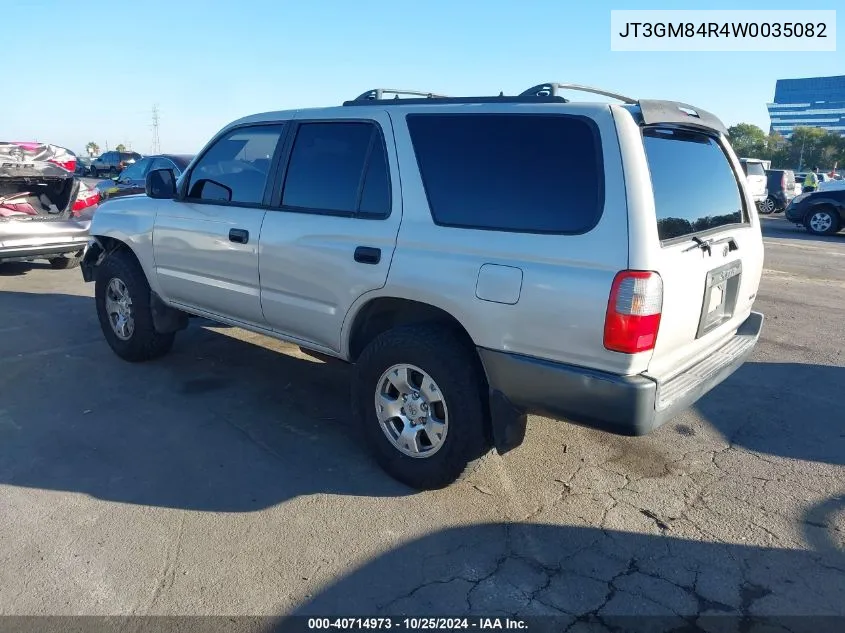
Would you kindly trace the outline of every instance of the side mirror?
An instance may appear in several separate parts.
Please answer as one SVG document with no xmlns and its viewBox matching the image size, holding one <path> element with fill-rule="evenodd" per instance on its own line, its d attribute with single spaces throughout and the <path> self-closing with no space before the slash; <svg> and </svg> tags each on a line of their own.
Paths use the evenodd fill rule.
<svg viewBox="0 0 845 633">
<path fill-rule="evenodd" d="M 146 177 L 145 186 L 145 192 L 147 196 L 156 199 L 173 199 L 176 195 L 176 178 L 172 169 L 157 169 L 149 172 Z"/>
</svg>

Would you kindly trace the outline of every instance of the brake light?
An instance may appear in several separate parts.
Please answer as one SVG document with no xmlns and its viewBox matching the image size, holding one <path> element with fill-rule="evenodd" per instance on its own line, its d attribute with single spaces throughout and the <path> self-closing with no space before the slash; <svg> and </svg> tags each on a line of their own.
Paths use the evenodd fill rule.
<svg viewBox="0 0 845 633">
<path fill-rule="evenodd" d="M 63 160 L 51 159 L 48 161 L 50 162 L 67 170 L 67 171 L 74 172 L 76 168 L 76 159 Z"/>
<path fill-rule="evenodd" d="M 616 274 L 612 284 L 606 315 L 604 333 L 604 345 L 607 350 L 623 353 L 633 354 L 654 349 L 661 319 L 663 291 L 662 278 L 656 272 L 626 270 Z"/>
<path fill-rule="evenodd" d="M 787 187 L 787 180 L 785 174 L 786 173 L 782 174 L 781 183 L 781 189 L 785 191 Z"/>
</svg>

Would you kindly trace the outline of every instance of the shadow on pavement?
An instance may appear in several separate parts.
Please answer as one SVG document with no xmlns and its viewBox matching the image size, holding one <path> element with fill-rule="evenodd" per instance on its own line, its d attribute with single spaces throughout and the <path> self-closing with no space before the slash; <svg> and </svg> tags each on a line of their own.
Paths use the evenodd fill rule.
<svg viewBox="0 0 845 633">
<path fill-rule="evenodd" d="M 11 276 L 19 276 L 24 275 L 34 269 L 49 269 L 51 265 L 41 260 L 33 262 L 6 262 L 0 261 L 0 277 Z"/>
<path fill-rule="evenodd" d="M 371 496 L 402 496 L 412 492 L 383 474 L 360 446 L 349 411 L 347 367 L 296 358 L 193 325 L 179 335 L 171 354 L 155 362 L 133 364 L 120 360 L 104 342 L 91 297 L 6 292 L 1 294 L 6 317 L 13 315 L 17 331 L 6 331 L 0 324 L 0 365 L 4 396 L 0 404 L 0 484 L 82 493 L 110 501 L 203 511 L 248 512 L 273 506 L 297 496 L 318 493 Z"/>
<path fill-rule="evenodd" d="M 823 242 L 839 244 L 845 243 L 845 232 L 841 232 L 836 234 L 827 236 L 821 235 L 814 235 L 808 232 L 805 228 L 796 226 L 794 223 L 785 219 L 782 214 L 774 216 L 763 216 L 761 219 L 761 226 L 763 237 L 770 239 L 790 239 L 814 242 Z"/>
<path fill-rule="evenodd" d="M 845 552 L 834 547 L 814 552 L 706 542 L 585 527 L 496 523 L 454 528 L 421 537 L 367 562 L 302 604 L 292 615 L 412 615 L 557 616 L 548 629 L 562 631 L 576 620 L 609 625 L 611 630 L 660 630 L 691 631 L 699 614 L 729 626 L 715 630 L 751 631 L 752 617 L 778 616 L 777 625 L 786 625 L 783 616 L 845 616 Z M 650 616 L 632 620 L 613 620 L 621 616 Z M 812 630 L 826 630 L 817 619 Z M 842 511 L 843 498 L 833 502 Z"/>
<path fill-rule="evenodd" d="M 815 364 L 747 362 L 723 383 L 700 400 L 695 406 L 718 431 L 732 444 L 761 454 L 840 465 L 845 465 L 845 428 L 841 402 L 842 386 L 845 382 L 845 368 Z"/>
</svg>

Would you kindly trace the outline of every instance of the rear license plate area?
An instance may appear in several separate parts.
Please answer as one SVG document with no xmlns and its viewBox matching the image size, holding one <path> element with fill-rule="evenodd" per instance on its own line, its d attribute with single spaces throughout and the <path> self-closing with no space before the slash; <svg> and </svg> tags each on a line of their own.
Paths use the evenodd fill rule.
<svg viewBox="0 0 845 633">
<path fill-rule="evenodd" d="M 709 271 L 706 276 L 701 313 L 696 338 L 700 338 L 731 319 L 736 308 L 742 272 L 742 261 L 737 261 Z"/>
</svg>

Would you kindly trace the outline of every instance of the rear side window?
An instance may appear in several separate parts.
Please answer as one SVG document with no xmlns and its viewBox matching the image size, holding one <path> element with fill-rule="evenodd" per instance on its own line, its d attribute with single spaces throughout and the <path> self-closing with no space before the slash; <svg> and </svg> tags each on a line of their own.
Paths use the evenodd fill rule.
<svg viewBox="0 0 845 633">
<path fill-rule="evenodd" d="M 601 214 L 604 196 L 603 169 L 598 129 L 586 118 L 562 115 L 493 114 L 489 115 L 414 115 L 406 117 L 432 215 L 437 224 L 455 227 L 537 233 L 579 234 L 589 231 L 596 225 Z"/>
<path fill-rule="evenodd" d="M 299 125 L 291 152 L 282 197 L 282 206 L 298 210 L 356 215 L 360 217 L 386 218 L 390 212 L 390 184 L 383 140 L 376 125 L 366 122 L 313 122 Z"/>
<path fill-rule="evenodd" d="M 664 241 L 691 235 L 744 221 L 743 201 L 737 180 L 726 155 L 714 138 L 702 133 L 662 128 L 644 128 L 643 140 L 653 187 L 659 238 Z"/>
</svg>

